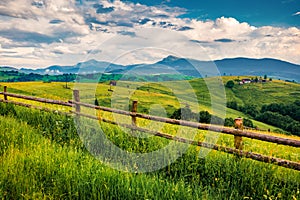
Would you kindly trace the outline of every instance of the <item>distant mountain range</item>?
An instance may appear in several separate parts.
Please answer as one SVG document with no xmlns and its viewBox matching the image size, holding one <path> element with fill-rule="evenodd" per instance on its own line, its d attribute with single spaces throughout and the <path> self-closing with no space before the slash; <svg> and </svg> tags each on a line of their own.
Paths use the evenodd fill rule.
<svg viewBox="0 0 300 200">
<path fill-rule="evenodd" d="M 285 80 L 295 80 L 296 82 L 300 82 L 300 65 L 298 65 L 283 61 L 269 58 L 263 59 L 235 58 L 225 59 L 213 61 L 201 61 L 192 59 L 180 58 L 173 56 L 169 56 L 160 61 L 152 64 L 141 64 L 124 66 L 101 61 L 91 60 L 77 64 L 73 66 L 62 66 L 56 65 L 45 68 L 35 69 L 17 69 L 12 67 L 6 66 L 1 67 L 0 70 L 16 70 L 25 73 L 31 73 L 55 75 L 59 74 L 68 73 L 79 74 L 106 73 L 116 74 L 145 75 L 170 74 L 181 74 L 196 77 L 207 77 L 221 75 L 245 75 L 262 76 L 266 75 L 269 77 Z"/>
</svg>

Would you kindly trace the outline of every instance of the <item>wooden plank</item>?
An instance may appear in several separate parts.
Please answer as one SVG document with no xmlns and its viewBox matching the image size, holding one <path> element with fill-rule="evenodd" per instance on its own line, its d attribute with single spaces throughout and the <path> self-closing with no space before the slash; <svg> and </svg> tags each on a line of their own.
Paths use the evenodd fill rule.
<svg viewBox="0 0 300 200">
<path fill-rule="evenodd" d="M 264 134 L 260 134 L 258 133 L 245 130 L 240 130 L 226 127 L 208 124 L 205 124 L 194 122 L 182 120 L 179 120 L 154 116 L 139 113 L 135 113 L 127 111 L 104 107 L 102 106 L 97 106 L 85 103 L 79 102 L 81 103 L 77 103 L 73 101 L 69 101 L 69 103 L 77 104 L 85 107 L 92 108 L 104 111 L 111 112 L 123 115 L 139 117 L 140 118 L 166 123 L 194 128 L 196 128 L 202 130 L 208 130 L 236 136 L 240 136 L 263 141 L 275 143 L 285 145 L 296 147 L 300 147 L 300 141 L 298 140 L 283 138 Z"/>
<path fill-rule="evenodd" d="M 45 103 L 54 104 L 59 105 L 71 107 L 73 106 L 73 104 L 66 102 L 58 100 L 54 100 L 50 99 L 41 98 L 30 96 L 21 95 L 17 94 L 10 93 L 6 93 L 7 96 L 17 98 L 28 100 L 29 100 Z"/>
<path fill-rule="evenodd" d="M 235 135 L 234 138 L 234 145 L 236 149 L 243 150 L 243 143 L 242 139 L 243 140 L 242 136 L 239 136 Z M 239 130 L 243 130 L 243 119 L 241 118 L 236 118 L 234 121 L 234 127 Z"/>
<path fill-rule="evenodd" d="M 138 101 L 134 100 L 132 104 L 132 111 L 131 109 L 132 113 L 136 113 L 137 111 Z M 136 116 L 132 116 L 132 125 L 136 126 Z"/>
<path fill-rule="evenodd" d="M 7 97 L 7 93 L 6 95 L 7 91 L 7 86 L 4 86 L 4 94 L 3 92 L 4 96 L 4 100 L 8 100 Z"/>
<path fill-rule="evenodd" d="M 68 115 L 70 115 L 70 113 L 68 113 L 56 110 L 46 108 L 38 106 L 36 106 L 29 104 L 18 102 L 13 101 L 9 100 L 5 100 L 7 101 L 0 99 L 0 102 L 7 103 L 11 103 L 15 105 L 24 107 L 31 108 L 43 111 L 52 112 L 59 114 Z"/>
<path fill-rule="evenodd" d="M 196 141 L 189 139 L 184 138 L 175 136 L 168 134 L 156 131 L 154 131 L 131 125 L 127 124 L 117 123 L 116 122 L 105 119 L 101 119 L 101 121 L 115 125 L 121 126 L 130 129 L 142 132 L 145 132 L 159 137 L 184 143 L 202 147 L 219 151 L 231 154 L 233 154 L 248 158 L 262 162 L 275 164 L 283 167 L 300 171 L 300 163 L 273 157 L 270 157 L 263 155 L 255 153 L 227 147 L 220 146 L 215 144 L 211 144 L 203 142 Z M 92 119 L 97 120 L 99 120 L 99 118 L 95 116 L 92 116 L 87 114 L 79 113 L 71 111 L 72 113 Z"/>
<path fill-rule="evenodd" d="M 73 97 L 76 103 L 79 103 L 80 101 L 80 97 L 79 90 L 73 90 Z M 80 112 L 81 108 L 79 104 L 75 104 L 75 108 L 76 112 Z"/>
<path fill-rule="evenodd" d="M 131 116 L 137 117 L 150 120 L 161 122 L 178 125 L 185 126 L 202 130 L 208 130 L 236 136 L 240 136 L 263 141 L 269 142 L 296 147 L 300 147 L 300 141 L 298 140 L 282 138 L 263 134 L 260 134 L 253 132 L 223 127 L 214 125 L 206 124 L 202 124 L 195 122 L 186 121 L 160 117 L 156 116 L 147 115 L 139 113 L 132 112 L 103 107 L 101 106 L 97 106 L 80 102 L 71 101 L 67 102 L 47 99 L 27 96 L 9 93 L 5 93 L 8 96 L 30 100 L 46 103 L 61 105 L 71 107 L 74 105 L 79 105 L 87 107 L 114 113 Z"/>
<path fill-rule="evenodd" d="M 226 128 L 218 126 L 187 121 L 182 120 L 178 120 L 136 113 L 137 109 L 137 101 L 133 107 L 132 112 L 125 111 L 82 103 L 80 102 L 79 91 L 74 89 L 74 97 L 75 101 L 71 101 L 67 102 L 34 97 L 27 96 L 9 93 L 7 93 L 7 86 L 4 92 L 0 92 L 0 94 L 4 94 L 4 100 L 0 99 L 0 102 L 8 103 L 12 103 L 16 105 L 47 111 L 54 112 L 62 114 L 69 114 L 59 111 L 53 110 L 24 103 L 6 100 L 7 96 L 29 100 L 72 107 L 74 103 L 75 105 L 76 111 L 72 113 L 92 119 L 99 120 L 99 118 L 97 117 L 81 113 L 80 112 L 80 105 L 87 107 L 96 109 L 130 116 L 134 118 L 138 117 L 150 120 L 195 128 L 204 130 L 208 130 L 230 134 L 237 136 L 241 136 L 270 142 L 292 146 L 296 147 L 300 147 L 300 141 L 260 134 L 255 133 L 247 131 L 243 131 L 238 129 Z M 163 133 L 142 128 L 136 126 L 136 121 L 131 125 L 125 124 L 121 124 L 105 119 L 101 119 L 101 121 L 113 124 L 122 126 L 130 129 L 148 133 L 164 138 L 180 142 L 194 145 L 212 149 L 242 156 L 253 159 L 259 161 L 269 163 L 274 163 L 280 166 L 293 169 L 300 171 L 300 163 L 295 162 L 287 160 L 276 158 L 250 152 L 245 152 L 238 148 L 236 149 L 200 142 Z"/>
</svg>

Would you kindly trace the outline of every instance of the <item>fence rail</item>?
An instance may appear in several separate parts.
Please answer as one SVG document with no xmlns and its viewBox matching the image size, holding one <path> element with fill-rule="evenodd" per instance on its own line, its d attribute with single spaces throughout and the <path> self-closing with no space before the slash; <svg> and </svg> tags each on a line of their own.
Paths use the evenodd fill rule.
<svg viewBox="0 0 300 200">
<path fill-rule="evenodd" d="M 54 111 L 50 109 L 25 103 L 12 101 L 8 100 L 8 97 L 18 98 L 33 101 L 64 106 L 70 107 L 74 107 L 75 111 L 70 112 L 76 115 L 96 120 L 100 120 L 106 123 L 117 125 L 130 129 L 151 134 L 160 137 L 180 142 L 224 152 L 241 156 L 266 163 L 273 163 L 288 168 L 300 171 L 300 163 L 283 159 L 271 157 L 252 152 L 242 151 L 242 137 L 244 137 L 277 144 L 295 147 L 300 147 L 300 141 L 298 140 L 284 138 L 248 131 L 214 125 L 198 123 L 189 121 L 166 118 L 138 113 L 137 112 L 138 101 L 133 101 L 132 111 L 127 111 L 84 103 L 80 101 L 80 97 L 78 89 L 73 91 L 74 100 L 69 100 L 68 102 L 56 100 L 35 97 L 9 93 L 7 91 L 7 87 L 4 87 L 4 92 L 0 92 L 4 97 L 0 102 L 9 103 L 30 108 L 33 108 L 48 111 Z M 137 118 L 140 118 L 165 123 L 182 126 L 203 130 L 207 130 L 227 134 L 233 135 L 234 137 L 235 148 L 226 147 L 192 140 L 175 136 L 161 132 L 145 129 L 137 126 L 136 122 Z M 81 112 L 81 106 L 84 107 L 109 112 L 129 116 L 132 118 L 132 124 L 125 124 L 119 123 L 106 119 L 86 114 Z M 63 113 L 67 115 L 71 113 Z"/>
<path fill-rule="evenodd" d="M 0 92 L 0 94 L 3 94 L 5 98 L 3 99 L 6 100 L 7 100 L 7 97 L 11 97 L 23 99 L 28 100 L 40 102 L 45 103 L 60 105 L 71 107 L 73 106 L 73 104 L 66 102 L 58 100 L 56 100 L 41 98 L 35 97 L 22 95 L 18 94 L 9 93 L 5 92 Z"/>
<path fill-rule="evenodd" d="M 300 141 L 291 139 L 282 138 L 274 136 L 263 134 L 259 134 L 255 132 L 247 131 L 219 126 L 209 124 L 205 124 L 193 122 L 189 121 L 166 118 L 139 113 L 121 110 L 88 104 L 86 103 L 78 102 L 71 100 L 69 103 L 77 105 L 104 111 L 134 117 L 146 119 L 159 122 L 167 123 L 171 124 L 184 126 L 188 127 L 195 128 L 202 130 L 208 130 L 216 132 L 219 132 L 236 136 L 240 136 L 263 141 L 275 143 L 285 145 L 296 147 L 300 147 Z"/>
<path fill-rule="evenodd" d="M 156 136 L 175 141 L 202 147 L 219 151 L 231 154 L 233 154 L 241 156 L 255 160 L 268 163 L 272 163 L 288 168 L 294 169 L 300 171 L 300 163 L 283 159 L 278 158 L 270 157 L 256 153 L 250 152 L 245 151 L 228 147 L 221 146 L 219 145 L 202 142 L 196 141 L 189 139 L 184 138 L 175 136 L 157 131 L 154 131 L 146 129 L 132 125 L 120 123 L 105 119 L 99 119 L 99 117 L 94 116 L 78 112 L 72 112 L 74 111 L 71 112 L 77 115 L 96 120 L 100 120 L 104 122 L 130 129 L 138 131 L 143 132 Z"/>
</svg>

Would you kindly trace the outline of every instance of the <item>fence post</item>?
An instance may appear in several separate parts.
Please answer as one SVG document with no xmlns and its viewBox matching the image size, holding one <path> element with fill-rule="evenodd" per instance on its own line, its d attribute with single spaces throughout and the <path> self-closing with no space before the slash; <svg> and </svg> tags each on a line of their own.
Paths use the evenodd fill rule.
<svg viewBox="0 0 300 200">
<path fill-rule="evenodd" d="M 234 136 L 234 145 L 236 149 L 243 150 L 242 137 L 243 136 Z M 241 118 L 236 118 L 234 121 L 234 127 L 237 129 L 242 130 L 243 128 L 243 119 Z"/>
<path fill-rule="evenodd" d="M 132 107 L 131 112 L 136 113 L 137 111 L 138 101 L 136 100 L 134 100 L 132 104 Z M 136 117 L 134 116 L 132 116 L 132 125 L 136 126 Z"/>
<path fill-rule="evenodd" d="M 79 90 L 73 90 L 73 95 L 75 102 L 76 103 L 76 102 L 80 102 L 80 99 Z M 80 105 L 76 104 L 75 103 L 75 111 L 79 113 L 80 113 L 81 110 Z"/>
<path fill-rule="evenodd" d="M 7 101 L 8 100 L 7 97 L 6 92 L 7 94 L 7 86 L 4 86 L 4 100 Z"/>
</svg>

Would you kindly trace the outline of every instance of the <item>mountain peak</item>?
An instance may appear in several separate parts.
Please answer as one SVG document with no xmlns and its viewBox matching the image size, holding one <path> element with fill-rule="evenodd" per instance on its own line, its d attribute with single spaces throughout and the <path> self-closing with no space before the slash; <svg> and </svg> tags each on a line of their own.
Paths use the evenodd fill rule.
<svg viewBox="0 0 300 200">
<path fill-rule="evenodd" d="M 164 58 L 161 62 L 173 62 L 178 60 L 181 58 L 171 55 L 167 56 L 169 57 Z"/>
</svg>

